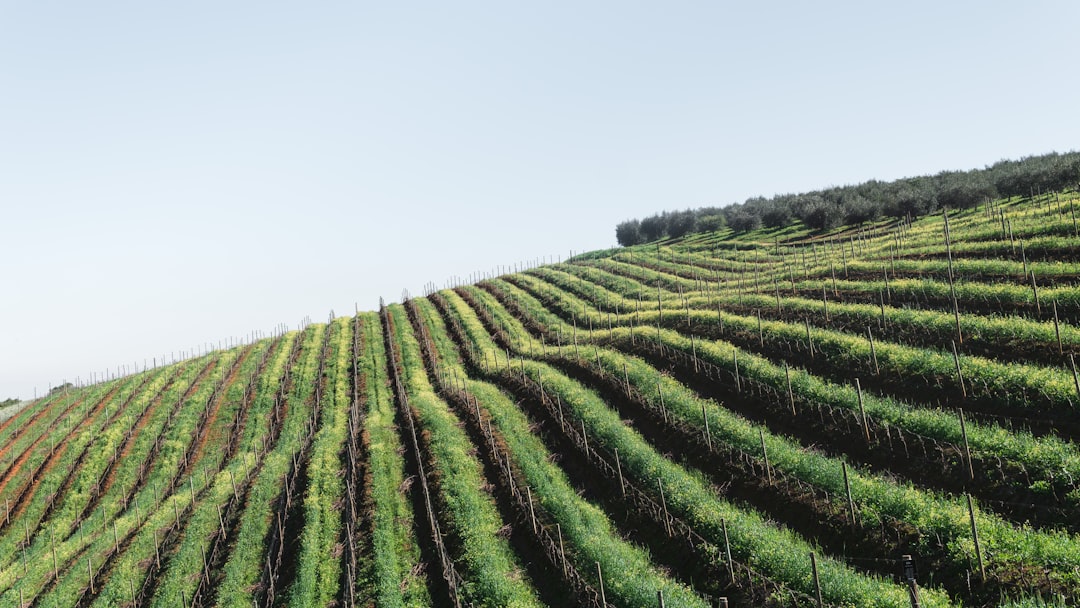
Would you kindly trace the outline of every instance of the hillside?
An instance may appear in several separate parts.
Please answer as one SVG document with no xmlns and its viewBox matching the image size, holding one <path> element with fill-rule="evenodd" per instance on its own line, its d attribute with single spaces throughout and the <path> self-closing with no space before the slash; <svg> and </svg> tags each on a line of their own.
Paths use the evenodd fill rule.
<svg viewBox="0 0 1080 608">
<path fill-rule="evenodd" d="M 998 200 L 913 221 L 888 219 L 816 233 L 801 223 L 734 234 L 731 228 L 602 252 L 446 290 L 184 361 L 41 398 L 0 424 L 0 606 L 603 606 L 770 606 L 912 606 L 900 556 L 914 556 L 921 606 L 1053 606 L 1080 603 L 1080 387 L 1074 357 L 1080 350 L 1080 236 L 1075 211 L 1080 195 L 1069 191 Z"/>
</svg>

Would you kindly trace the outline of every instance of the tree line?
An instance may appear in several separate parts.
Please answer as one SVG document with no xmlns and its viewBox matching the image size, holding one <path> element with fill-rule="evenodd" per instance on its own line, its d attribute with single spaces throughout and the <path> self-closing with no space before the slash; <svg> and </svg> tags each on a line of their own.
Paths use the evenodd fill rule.
<svg viewBox="0 0 1080 608">
<path fill-rule="evenodd" d="M 812 229 L 821 231 L 847 224 L 860 224 L 883 217 L 917 217 L 932 213 L 942 208 L 957 209 L 971 208 L 988 199 L 1015 196 L 1030 196 L 1071 187 L 1080 189 L 1080 152 L 1053 153 L 1012 160 L 1003 160 L 984 168 L 965 171 L 944 171 L 938 174 L 903 178 L 888 182 L 872 180 L 860 184 L 833 187 L 805 193 L 750 198 L 743 203 L 664 212 L 641 219 L 630 219 L 616 225 L 616 237 L 619 245 L 626 246 L 667 238 L 677 238 L 691 233 L 715 231 L 727 226 L 738 234 L 762 227 L 783 228 L 799 220 Z"/>
</svg>

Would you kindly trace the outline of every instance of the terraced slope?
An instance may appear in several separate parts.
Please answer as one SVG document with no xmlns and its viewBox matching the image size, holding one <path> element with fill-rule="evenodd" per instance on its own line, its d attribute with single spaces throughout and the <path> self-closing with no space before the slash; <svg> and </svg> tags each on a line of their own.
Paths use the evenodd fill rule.
<svg viewBox="0 0 1080 608">
<path fill-rule="evenodd" d="M 694 606 L 912 606 L 912 588 L 902 575 L 901 556 L 914 557 L 921 607 L 1075 605 L 1080 599 L 1080 385 L 1074 360 L 1080 349 L 1080 234 L 1075 223 L 1076 192 L 1002 201 L 963 213 L 847 228 L 823 235 L 792 229 L 735 236 L 725 232 L 602 252 L 442 291 L 172 365 L 38 399 L 0 424 L 0 606 L 127 606 Z"/>
</svg>

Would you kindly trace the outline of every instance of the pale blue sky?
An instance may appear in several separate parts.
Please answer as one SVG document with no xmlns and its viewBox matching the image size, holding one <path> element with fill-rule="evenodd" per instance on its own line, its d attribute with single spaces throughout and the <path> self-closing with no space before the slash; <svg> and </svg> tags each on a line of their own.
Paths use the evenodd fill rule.
<svg viewBox="0 0 1080 608">
<path fill-rule="evenodd" d="M 0 291 L 0 396 L 29 396 L 65 379 L 285 323 L 377 307 L 378 297 L 399 300 L 403 287 L 419 293 L 424 283 L 526 259 L 610 246 L 617 221 L 669 209 L 731 203 L 752 196 L 986 165 L 999 159 L 1080 148 L 1075 2 L 532 2 L 16 2 L 0 0 Z"/>
</svg>

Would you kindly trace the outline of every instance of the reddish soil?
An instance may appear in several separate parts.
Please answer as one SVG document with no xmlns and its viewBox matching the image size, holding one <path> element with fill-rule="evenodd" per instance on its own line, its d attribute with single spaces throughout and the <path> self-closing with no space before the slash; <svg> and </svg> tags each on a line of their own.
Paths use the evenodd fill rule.
<svg viewBox="0 0 1080 608">
<path fill-rule="evenodd" d="M 223 380 L 219 394 L 212 404 L 210 412 L 201 428 L 190 460 L 189 469 L 199 462 L 204 453 L 212 434 L 214 445 L 218 445 L 221 439 L 219 431 L 215 426 L 216 421 L 229 389 L 237 380 L 241 367 L 253 350 L 253 346 L 248 346 L 237 359 L 228 377 Z"/>
</svg>

